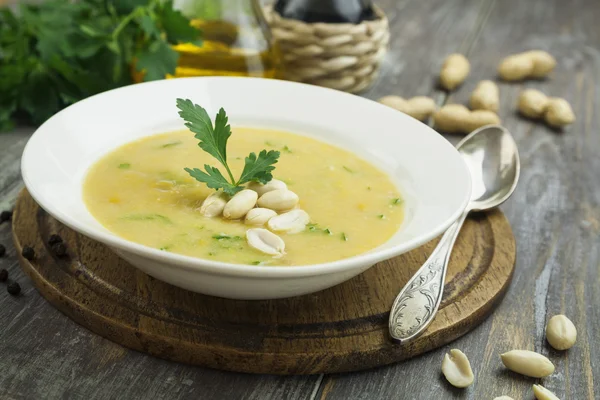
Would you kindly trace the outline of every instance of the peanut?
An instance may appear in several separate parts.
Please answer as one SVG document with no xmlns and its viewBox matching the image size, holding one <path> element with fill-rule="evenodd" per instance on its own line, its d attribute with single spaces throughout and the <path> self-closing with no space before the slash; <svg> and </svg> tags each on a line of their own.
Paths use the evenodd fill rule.
<svg viewBox="0 0 600 400">
<path fill-rule="evenodd" d="M 383 97 L 378 100 L 381 103 L 404 113 L 420 121 L 423 121 L 430 117 L 432 113 L 436 111 L 436 106 L 434 100 L 425 96 L 417 96 L 407 100 L 398 96 L 391 95 Z"/>
<path fill-rule="evenodd" d="M 558 128 L 572 123 L 575 121 L 575 116 L 569 103 L 565 99 L 552 97 L 549 100 L 544 117 L 547 124 L 554 127 Z"/>
<path fill-rule="evenodd" d="M 267 223 L 267 222 L 278 214 L 274 211 L 269 209 L 263 208 L 252 208 L 246 215 L 245 219 L 245 223 L 249 225 L 253 225 L 262 226 Z"/>
<path fill-rule="evenodd" d="M 536 399 L 541 400 L 560 400 L 556 395 L 544 387 L 540 385 L 534 384 L 533 387 L 533 391 L 536 398 Z"/>
<path fill-rule="evenodd" d="M 521 114 L 527 117 L 536 119 L 543 117 L 547 107 L 549 99 L 545 94 L 540 91 L 533 89 L 526 89 L 520 93 L 518 101 L 518 108 Z"/>
<path fill-rule="evenodd" d="M 270 191 L 264 194 L 258 199 L 258 203 L 259 207 L 267 208 L 278 212 L 290 210 L 296 206 L 300 198 L 293 192 L 289 190 L 285 189 L 275 189 L 277 190 Z"/>
<path fill-rule="evenodd" d="M 546 338 L 550 345 L 557 350 L 566 350 L 570 348 L 575 344 L 577 337 L 577 330 L 573 323 L 564 315 L 556 315 L 549 320 L 546 329 Z"/>
<path fill-rule="evenodd" d="M 464 55 L 455 53 L 448 56 L 443 63 L 440 74 L 440 83 L 446 90 L 450 91 L 454 89 L 464 82 L 470 71 L 470 63 Z"/>
<path fill-rule="evenodd" d="M 228 197 L 225 193 L 221 192 L 214 192 L 205 199 L 202 204 L 199 211 L 203 215 L 210 218 L 215 217 L 221 215 L 228 201 Z"/>
<path fill-rule="evenodd" d="M 488 80 L 484 80 L 479 82 L 470 97 L 470 105 L 473 110 L 487 110 L 497 112 L 499 105 L 499 90 L 497 85 L 492 81 Z"/>
<path fill-rule="evenodd" d="M 228 201 L 223 210 L 223 217 L 227 219 L 239 219 L 244 217 L 256 204 L 258 197 L 257 192 L 247 189 L 245 189 L 235 194 L 229 201 Z"/>
<path fill-rule="evenodd" d="M 551 126 L 557 128 L 570 124 L 575 121 L 575 116 L 570 105 L 565 99 L 554 97 L 548 97 L 543 93 L 534 89 L 527 89 L 519 94 L 518 106 L 519 112 L 523 115 L 530 118 L 543 118 L 546 123 Z"/>
<path fill-rule="evenodd" d="M 270 219 L 267 224 L 269 229 L 273 231 L 291 233 L 297 233 L 303 231 L 308 223 L 310 222 L 310 217 L 304 210 L 296 209 L 291 211 L 281 214 Z"/>
<path fill-rule="evenodd" d="M 469 133 L 478 128 L 487 125 L 500 124 L 500 119 L 494 112 L 486 110 L 479 110 L 471 111 L 464 106 L 459 104 L 450 104 L 444 106 L 434 114 L 435 127 L 439 130 L 448 133 Z"/>
<path fill-rule="evenodd" d="M 281 238 L 268 230 L 261 228 L 255 228 L 247 230 L 246 234 L 246 238 L 249 245 L 259 251 L 263 253 L 275 256 L 275 258 L 279 258 L 285 254 L 285 243 Z"/>
<path fill-rule="evenodd" d="M 530 78 L 544 78 L 553 70 L 556 64 L 554 57 L 545 51 L 537 50 L 533 50 L 509 56 L 502 60 L 498 68 L 498 73 L 501 78 L 506 81 L 518 81 Z"/>
<path fill-rule="evenodd" d="M 247 189 L 253 190 L 257 193 L 259 197 L 268 192 L 279 189 L 287 189 L 287 185 L 282 181 L 276 179 L 272 179 L 268 183 L 264 184 L 257 182 L 251 182 L 247 185 Z"/>
<path fill-rule="evenodd" d="M 449 356 L 446 353 L 442 363 L 442 372 L 450 384 L 459 388 L 464 388 L 470 386 L 474 380 L 474 376 L 468 358 L 464 353 L 457 349 L 452 349 Z"/>
<path fill-rule="evenodd" d="M 501 355 L 502 363 L 509 369 L 520 374 L 536 378 L 542 378 L 548 376 L 553 373 L 555 368 L 551 361 L 543 355 L 535 352 L 524 350 L 513 350 Z"/>
</svg>

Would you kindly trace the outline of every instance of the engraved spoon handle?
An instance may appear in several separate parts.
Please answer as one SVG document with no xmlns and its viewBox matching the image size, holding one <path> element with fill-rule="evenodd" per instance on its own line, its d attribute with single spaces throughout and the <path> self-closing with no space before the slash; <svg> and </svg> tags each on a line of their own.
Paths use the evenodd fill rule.
<svg viewBox="0 0 600 400">
<path fill-rule="evenodd" d="M 434 318 L 442 298 L 445 278 L 448 264 L 454 243 L 469 212 L 467 209 L 456 222 L 452 224 L 444 234 L 431 255 L 423 265 L 402 289 L 394 301 L 390 314 L 389 323 L 389 329 L 391 337 L 403 344 L 416 338 L 424 331 Z"/>
</svg>

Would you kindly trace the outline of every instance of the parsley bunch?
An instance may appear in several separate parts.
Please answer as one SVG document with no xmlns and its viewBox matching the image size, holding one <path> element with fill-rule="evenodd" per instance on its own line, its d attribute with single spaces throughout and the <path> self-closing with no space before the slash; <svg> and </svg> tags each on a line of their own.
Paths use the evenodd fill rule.
<svg viewBox="0 0 600 400">
<path fill-rule="evenodd" d="M 163 79 L 167 73 L 174 73 L 179 55 L 169 45 L 184 42 L 198 43 L 200 33 L 183 14 L 173 8 L 173 0 L 47 0 L 38 5 L 22 5 L 16 13 L 7 8 L 0 9 L 0 131 L 10 128 L 17 116 L 28 123 L 39 124 L 64 107 L 96 93 L 133 83 L 131 66 L 135 64 L 138 72 L 142 72 L 145 80 Z"/>
<path fill-rule="evenodd" d="M 221 189 L 231 196 L 243 189 L 243 184 L 254 181 L 266 184 L 273 178 L 271 173 L 274 169 L 280 155 L 280 151 L 270 150 L 262 150 L 257 156 L 253 151 L 245 159 L 245 164 L 240 177 L 236 180 L 227 162 L 227 141 L 231 135 L 231 131 L 225 111 L 221 108 L 216 116 L 214 126 L 205 109 L 188 99 L 177 99 L 177 106 L 180 111 L 179 115 L 186 121 L 186 126 L 195 134 L 195 138 L 199 140 L 198 146 L 218 160 L 225 168 L 228 178 L 224 176 L 218 168 L 205 164 L 204 171 L 197 168 L 185 168 L 185 171 L 198 181 L 204 183 L 210 188 Z"/>
</svg>

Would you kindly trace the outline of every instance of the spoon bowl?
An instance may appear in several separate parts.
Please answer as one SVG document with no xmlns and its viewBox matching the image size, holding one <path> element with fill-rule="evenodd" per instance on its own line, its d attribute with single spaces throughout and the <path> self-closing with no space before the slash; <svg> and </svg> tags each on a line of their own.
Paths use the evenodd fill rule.
<svg viewBox="0 0 600 400">
<path fill-rule="evenodd" d="M 512 136 L 503 126 L 491 125 L 476 130 L 464 138 L 457 146 L 458 150 L 465 162 L 470 172 L 472 179 L 472 189 L 469 207 L 471 211 L 482 211 L 497 207 L 508 199 L 516 188 L 520 173 L 520 164 L 519 155 L 516 144 Z"/>
</svg>

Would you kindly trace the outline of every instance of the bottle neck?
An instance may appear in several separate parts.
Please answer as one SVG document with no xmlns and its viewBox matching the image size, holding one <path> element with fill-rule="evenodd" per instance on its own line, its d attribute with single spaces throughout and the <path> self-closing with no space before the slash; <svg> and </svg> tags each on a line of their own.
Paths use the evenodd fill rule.
<svg viewBox="0 0 600 400">
<path fill-rule="evenodd" d="M 260 8 L 259 0 L 174 0 L 174 8 L 179 10 L 187 17 L 192 19 L 213 20 L 218 20 L 229 21 L 236 20 L 240 17 L 246 15 L 254 16 Z"/>
</svg>

